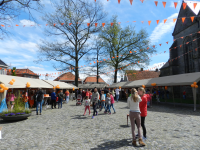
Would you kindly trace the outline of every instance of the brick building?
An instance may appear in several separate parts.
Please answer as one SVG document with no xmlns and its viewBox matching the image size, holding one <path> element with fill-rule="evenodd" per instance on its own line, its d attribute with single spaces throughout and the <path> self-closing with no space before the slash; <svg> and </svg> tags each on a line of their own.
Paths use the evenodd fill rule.
<svg viewBox="0 0 200 150">
<path fill-rule="evenodd" d="M 15 70 L 16 76 L 22 77 L 31 78 L 39 79 L 39 75 L 38 75 L 32 71 L 28 69 L 17 69 Z M 7 75 L 11 75 L 12 73 L 11 72 L 7 72 Z"/>
<path fill-rule="evenodd" d="M 9 66 L 0 59 L 0 74 L 2 75 L 6 75 L 7 74 L 7 70 Z"/>
<path fill-rule="evenodd" d="M 68 73 L 65 73 L 56 78 L 54 81 L 59 81 L 72 84 L 75 84 L 75 75 L 70 72 L 66 72 Z M 78 82 L 80 84 L 82 84 L 82 81 L 79 77 Z"/>
<path fill-rule="evenodd" d="M 92 76 L 90 77 L 86 77 L 83 83 L 86 84 L 96 84 L 97 82 L 97 76 Z M 106 84 L 106 83 L 100 76 L 98 79 L 98 83 L 101 84 Z"/>
</svg>

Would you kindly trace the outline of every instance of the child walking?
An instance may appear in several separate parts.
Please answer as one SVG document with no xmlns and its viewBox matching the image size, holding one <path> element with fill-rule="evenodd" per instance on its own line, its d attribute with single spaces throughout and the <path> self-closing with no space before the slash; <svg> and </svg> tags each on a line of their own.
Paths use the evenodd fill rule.
<svg viewBox="0 0 200 150">
<path fill-rule="evenodd" d="M 129 108 L 130 108 L 130 112 L 129 113 L 131 125 L 132 135 L 133 140 L 132 143 L 135 146 L 137 146 L 136 142 L 135 129 L 135 120 L 137 123 L 138 132 L 139 138 L 139 142 L 140 146 L 145 146 L 145 142 L 144 144 L 142 140 L 141 127 L 141 119 L 140 114 L 139 103 L 142 101 L 135 88 L 131 89 L 131 95 L 132 96 L 128 97 L 127 103 Z"/>
<path fill-rule="evenodd" d="M 101 91 L 101 107 L 100 111 L 102 111 L 103 107 L 104 108 L 106 112 L 105 102 L 105 98 L 104 91 Z"/>
<path fill-rule="evenodd" d="M 109 114 L 111 114 L 110 106 L 111 104 L 111 100 L 110 95 L 111 94 L 107 93 L 106 101 L 107 107 L 106 111 L 103 113 L 107 113 L 109 110 Z"/>
<path fill-rule="evenodd" d="M 89 111 L 89 116 L 90 114 L 90 101 L 89 96 L 87 96 L 83 99 L 85 99 L 84 105 L 85 107 L 85 111 L 83 115 L 85 116 L 87 108 Z"/>
<path fill-rule="evenodd" d="M 97 92 L 97 88 L 95 88 L 94 91 L 94 93 L 92 93 L 92 98 L 91 99 L 93 103 L 93 111 L 94 109 L 92 119 L 93 119 L 95 115 L 95 113 L 97 117 L 98 113 L 96 109 L 97 109 L 97 105 L 99 98 L 99 93 Z"/>
<path fill-rule="evenodd" d="M 114 115 L 116 112 L 114 107 L 114 103 L 115 103 L 113 95 L 110 93 L 111 103 L 111 107 L 112 107 L 114 111 Z"/>
<path fill-rule="evenodd" d="M 28 97 L 26 92 L 24 92 L 23 95 L 23 100 L 25 103 L 25 110 L 29 110 Z"/>
</svg>

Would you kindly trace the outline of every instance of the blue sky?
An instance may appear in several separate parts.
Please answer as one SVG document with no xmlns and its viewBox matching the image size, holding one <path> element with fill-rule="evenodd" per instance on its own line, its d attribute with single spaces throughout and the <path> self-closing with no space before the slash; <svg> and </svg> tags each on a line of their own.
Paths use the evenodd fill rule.
<svg viewBox="0 0 200 150">
<path fill-rule="evenodd" d="M 124 27 L 130 24 L 136 27 L 135 28 L 136 32 L 143 28 L 148 32 L 151 43 L 157 45 L 157 52 L 163 54 L 159 54 L 151 58 L 150 66 L 146 66 L 146 68 L 151 68 L 158 65 L 166 62 L 169 58 L 169 47 L 172 45 L 173 41 L 172 33 L 175 25 L 173 22 L 173 18 L 177 18 L 179 10 L 181 5 L 181 1 L 168 1 L 165 8 L 163 6 L 162 1 L 158 0 L 158 7 L 155 6 L 154 0 L 144 0 L 143 4 L 140 0 L 133 0 L 133 4 L 131 6 L 129 0 L 121 0 L 121 4 L 118 4 L 118 0 L 96 0 L 102 2 L 105 10 L 108 14 L 108 19 L 114 15 L 118 15 L 118 21 L 121 22 L 121 26 Z M 37 59 L 37 51 L 38 47 L 37 44 L 39 44 L 41 40 L 47 38 L 43 35 L 46 23 L 41 20 L 42 14 L 35 12 L 32 13 L 37 19 L 37 23 L 42 25 L 40 26 L 29 26 L 34 24 L 36 25 L 33 21 L 29 21 L 29 16 L 24 12 L 13 22 L 12 27 L 8 29 L 11 35 L 0 42 L 0 57 L 4 62 L 13 67 L 22 68 L 28 68 L 37 73 L 45 74 L 46 73 L 53 73 L 57 72 L 52 66 L 52 62 L 42 62 L 39 64 L 34 63 L 34 60 Z M 42 3 L 45 4 L 45 11 L 51 11 L 51 5 L 49 0 L 43 0 Z M 105 76 L 100 76 L 107 81 L 112 81 L 112 76 L 109 77 Z M 178 5 L 176 9 L 174 7 L 174 2 L 178 2 Z M 86 77 L 83 73 L 79 75 L 83 79 Z M 161 20 L 157 26 L 156 20 Z M 149 27 L 148 22 L 151 19 L 151 24 Z M 168 19 L 164 25 L 164 19 Z M 19 27 L 16 27 L 15 24 L 19 24 Z M 141 21 L 145 21 L 142 25 Z M 50 78 L 51 81 L 55 78 Z M 139 69 L 137 68 L 133 67 L 133 69 Z M 137 23 L 133 23 L 134 20 Z M 167 41 L 170 44 L 166 44 Z M 163 46 L 159 46 L 160 43 Z M 120 77 L 117 79 L 120 80 Z M 166 51 L 166 53 L 162 52 Z"/>
</svg>

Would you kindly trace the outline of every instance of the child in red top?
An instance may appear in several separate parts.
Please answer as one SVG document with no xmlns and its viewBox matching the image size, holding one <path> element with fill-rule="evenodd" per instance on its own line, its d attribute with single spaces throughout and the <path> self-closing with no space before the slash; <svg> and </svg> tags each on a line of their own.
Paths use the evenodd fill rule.
<svg viewBox="0 0 200 150">
<path fill-rule="evenodd" d="M 113 108 L 115 114 L 116 112 L 114 106 L 115 100 L 114 102 L 114 98 L 111 92 L 110 91 L 111 104 L 112 109 Z"/>
<path fill-rule="evenodd" d="M 145 122 L 145 118 L 147 115 L 147 95 L 145 93 L 145 89 L 142 87 L 141 86 L 138 90 L 138 94 L 139 94 L 142 100 L 139 104 L 140 109 L 141 113 L 140 115 L 141 117 L 141 124 L 143 131 L 143 139 L 146 140 L 146 131 Z"/>
</svg>

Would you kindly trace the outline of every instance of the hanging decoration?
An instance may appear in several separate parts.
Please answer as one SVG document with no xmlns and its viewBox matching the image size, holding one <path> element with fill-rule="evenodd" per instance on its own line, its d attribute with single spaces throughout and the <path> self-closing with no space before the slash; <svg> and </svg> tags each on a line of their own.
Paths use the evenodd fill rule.
<svg viewBox="0 0 200 150">
<path fill-rule="evenodd" d="M 30 83 L 28 82 L 27 81 L 26 87 L 29 88 L 30 87 Z"/>
</svg>

